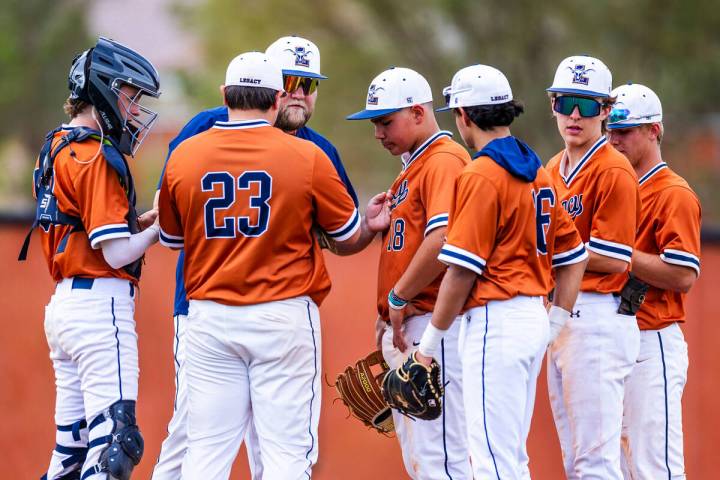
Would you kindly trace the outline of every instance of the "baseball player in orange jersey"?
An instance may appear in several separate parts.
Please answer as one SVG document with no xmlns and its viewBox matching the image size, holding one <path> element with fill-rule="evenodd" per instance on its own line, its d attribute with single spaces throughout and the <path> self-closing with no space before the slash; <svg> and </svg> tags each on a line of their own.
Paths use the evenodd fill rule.
<svg viewBox="0 0 720 480">
<path fill-rule="evenodd" d="M 363 219 L 328 158 L 318 147 L 273 128 L 283 87 L 282 70 L 265 54 L 254 52 L 238 55 L 229 65 L 223 92 L 230 119 L 179 144 L 169 159 L 160 192 L 160 241 L 167 246 L 185 249 L 184 279 L 190 304 L 186 334 L 186 369 L 188 392 L 188 448 L 181 471 L 184 479 L 227 479 L 252 414 L 263 462 L 262 480 L 309 477 L 317 456 L 317 429 L 320 405 L 320 326 L 317 307 L 331 288 L 318 243 L 311 230 L 314 222 L 339 244 L 363 247 L 388 226 L 389 214 L 384 193 L 373 198 Z"/>
<path fill-rule="evenodd" d="M 623 424 L 624 475 L 626 479 L 685 479 L 684 469 L 681 398 L 687 377 L 688 360 L 687 347 L 679 323 L 685 321 L 684 298 L 700 273 L 700 236 L 701 208 L 697 197 L 685 180 L 671 170 L 662 160 L 660 145 L 663 134 L 661 101 L 652 90 L 638 83 L 620 86 L 611 93 L 618 99 L 609 117 L 608 141 L 628 158 L 638 176 L 642 209 L 631 269 L 636 277 L 651 285 L 637 315 L 641 338 L 640 354 L 626 383 Z"/>
<path fill-rule="evenodd" d="M 135 409 L 138 387 L 138 362 L 134 315 L 134 304 L 143 253 L 158 240 L 159 227 L 153 224 L 158 213 L 151 212 L 138 218 L 135 211 L 135 191 L 125 155 L 133 155 L 154 122 L 157 115 L 139 104 L 142 95 L 159 96 L 159 80 L 155 68 L 138 53 L 108 39 L 100 38 L 94 47 L 73 60 L 69 78 L 71 94 L 64 108 L 72 121 L 50 133 L 38 159 L 34 184 L 38 205 L 34 226 L 41 226 L 41 242 L 51 275 L 58 285 L 45 311 L 45 330 L 56 379 L 55 421 L 57 425 L 56 444 L 44 479 L 128 479 L 143 453 L 143 440 L 136 423 Z"/>
<path fill-rule="evenodd" d="M 475 65 L 459 70 L 445 91 L 448 110 L 453 109 L 457 128 L 468 147 L 477 150 L 473 162 L 464 168 L 456 183 L 447 239 L 438 258 L 448 265 L 430 323 L 422 335 L 416 359 L 428 365 L 437 356 L 442 337 L 460 311 L 464 312 L 459 341 L 467 435 L 474 478 L 529 479 L 528 458 L 525 446 L 534 404 L 536 382 L 544 352 L 552 335 L 567 318 L 575 300 L 587 257 L 585 248 L 571 220 L 561 207 L 549 176 L 530 147 L 511 135 L 509 126 L 524 109 L 513 98 L 509 82 L 499 70 L 486 65 Z M 556 293 L 549 320 L 543 298 L 554 285 L 550 269 L 555 269 Z"/>
<path fill-rule="evenodd" d="M 366 109 L 347 118 L 352 119 L 370 119 L 374 125 L 375 136 L 391 154 L 402 157 L 402 169 L 390 188 L 392 192 L 390 228 L 384 234 L 378 272 L 378 330 L 384 357 L 391 368 L 400 366 L 411 343 L 414 350 L 430 318 L 445 267 L 437 258 L 445 236 L 454 185 L 457 176 L 470 159 L 465 149 L 452 140 L 450 132 L 440 131 L 432 107 L 432 91 L 426 79 L 416 72 L 406 68 L 392 68 L 380 74 L 372 81 L 368 91 Z M 413 479 L 426 480 L 449 478 L 458 480 L 472 478 L 466 442 L 459 360 L 457 354 L 458 320 L 442 339 L 440 361 L 443 383 L 447 383 L 444 408 L 440 418 L 427 422 L 415 421 L 393 410 L 393 418 L 406 470 Z"/>
<path fill-rule="evenodd" d="M 311 41 L 297 36 L 281 37 L 271 44 L 265 52 L 282 67 L 286 96 L 281 99 L 279 111 L 275 126 L 289 134 L 315 143 L 328 155 L 351 196 L 357 205 L 357 197 L 336 149 L 327 139 L 306 125 L 313 112 L 318 94 L 318 81 L 328 78 L 322 75 L 320 67 L 321 60 L 319 48 Z M 182 462 L 186 449 L 186 417 L 187 413 L 184 359 L 185 355 L 184 331 L 189 307 L 183 277 L 184 254 L 181 250 L 176 271 L 176 285 L 173 318 L 174 329 L 173 346 L 176 390 L 174 398 L 172 418 L 168 425 L 168 434 L 162 445 L 152 476 L 152 480 L 176 480 L 180 475 Z M 185 140 L 209 129 L 218 121 L 227 122 L 228 110 L 225 105 L 200 112 L 190 120 L 170 143 L 168 157 L 177 146 Z M 252 479 L 259 479 L 262 475 L 262 463 L 257 445 L 257 435 L 251 420 L 244 440 Z M 156 196 L 156 205 L 162 179 L 161 175 Z"/>
<path fill-rule="evenodd" d="M 640 211 L 640 202 L 636 175 L 627 159 L 609 144 L 603 134 L 603 127 L 611 108 L 611 73 L 602 61 L 588 56 L 573 56 L 562 61 L 548 90 L 559 132 L 565 143 L 565 149 L 550 160 L 546 167 L 553 180 L 559 201 L 571 216 L 589 251 L 589 262 L 571 318 L 548 352 L 548 385 L 551 404 L 562 450 L 566 474 L 569 479 L 599 478 L 610 480 L 621 479 L 620 460 L 620 440 L 625 382 L 638 356 L 640 339 L 635 315 L 623 308 L 620 295 L 627 280 Z"/>
</svg>

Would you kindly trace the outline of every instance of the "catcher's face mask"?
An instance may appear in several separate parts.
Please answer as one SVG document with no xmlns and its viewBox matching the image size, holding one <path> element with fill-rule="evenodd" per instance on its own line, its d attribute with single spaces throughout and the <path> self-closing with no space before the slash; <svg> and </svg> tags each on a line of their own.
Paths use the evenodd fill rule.
<svg viewBox="0 0 720 480">
<path fill-rule="evenodd" d="M 128 143 L 130 154 L 133 156 L 142 143 L 153 126 L 157 118 L 157 113 L 141 105 L 140 101 L 145 91 L 129 85 L 125 85 L 117 86 L 118 82 L 113 83 L 112 91 L 118 96 L 118 107 L 122 115 L 122 134 L 121 143 Z"/>
</svg>

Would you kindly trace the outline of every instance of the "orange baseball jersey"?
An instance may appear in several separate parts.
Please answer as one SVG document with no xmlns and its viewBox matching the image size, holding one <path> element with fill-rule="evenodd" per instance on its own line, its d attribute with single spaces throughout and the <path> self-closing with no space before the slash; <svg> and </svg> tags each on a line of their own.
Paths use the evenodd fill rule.
<svg viewBox="0 0 720 480">
<path fill-rule="evenodd" d="M 383 248 L 380 256 L 378 276 L 378 313 L 388 321 L 388 294 L 406 270 L 425 237 L 433 229 L 447 225 L 455 181 L 465 165 L 469 163 L 470 157 L 466 150 L 451 139 L 452 133 L 441 131 L 429 138 L 410 156 L 403 160 L 403 169 L 394 182 L 391 189 L 394 193 L 391 205 L 391 220 L 390 227 L 383 235 Z M 423 311 L 432 311 L 436 300 L 442 275 L 439 275 L 432 283 L 424 288 L 412 301 L 413 305 Z"/>
<path fill-rule="evenodd" d="M 330 290 L 330 283 L 319 246 L 312 232 L 312 226 L 315 222 L 333 239 L 340 241 L 350 238 L 360 226 L 360 217 L 351 198 L 328 157 L 313 143 L 286 134 L 263 120 L 217 122 L 212 128 L 181 143 L 173 152 L 168 161 L 160 192 L 160 241 L 164 245 L 185 250 L 184 277 L 189 300 L 210 300 L 229 305 L 247 305 L 308 295 L 319 305 Z"/>
<path fill-rule="evenodd" d="M 530 296 L 546 296 L 554 285 L 551 269 L 583 261 L 588 255 L 579 235 L 570 218 L 561 206 L 550 177 L 537 160 L 535 179 L 527 181 L 514 176 L 490 157 L 478 154 L 473 162 L 465 168 L 457 181 L 447 240 L 438 258 L 445 263 L 458 265 L 479 274 L 463 310 L 484 305 L 493 300 L 506 300 L 519 295 Z"/>
<path fill-rule="evenodd" d="M 642 207 L 639 231 L 635 246 L 637 250 L 647 253 L 659 255 L 667 263 L 692 268 L 699 276 L 700 270 L 700 240 L 701 206 L 695 194 L 685 180 L 670 169 L 666 163 L 660 163 L 639 179 L 639 185 Z M 637 315 L 638 324 L 641 330 L 661 329 L 677 321 L 683 322 L 685 318 L 684 303 L 685 294 L 675 291 L 659 289 L 651 286 Z"/>
<path fill-rule="evenodd" d="M 612 147 L 607 141 L 605 137 L 601 137 L 588 151 L 573 170 L 566 177 L 564 173 L 567 158 L 563 150 L 550 160 L 546 167 L 551 176 L 561 203 L 573 220 L 583 240 L 590 251 L 630 263 L 640 212 L 640 200 L 636 175 L 626 157 Z M 581 284 L 581 291 L 604 293 L 615 293 L 620 292 L 627 279 L 627 273 L 614 274 L 586 271 Z"/>
<path fill-rule="evenodd" d="M 98 156 L 100 141 L 90 138 L 80 142 L 75 142 L 60 151 L 55 159 L 53 192 L 57 200 L 57 206 L 63 213 L 80 218 L 85 231 L 72 231 L 74 227 L 67 225 L 52 225 L 46 230 L 41 227 L 41 243 L 51 275 L 55 281 L 76 276 L 93 278 L 108 277 L 121 278 L 136 282 L 134 278 L 122 269 L 113 269 L 106 262 L 100 248 L 103 241 L 115 238 L 129 237 L 131 233 L 126 218 L 129 210 L 128 199 L 116 172 L 105 160 L 101 152 Z M 69 126 L 55 133 L 54 140 L 58 140 L 72 130 Z"/>
</svg>

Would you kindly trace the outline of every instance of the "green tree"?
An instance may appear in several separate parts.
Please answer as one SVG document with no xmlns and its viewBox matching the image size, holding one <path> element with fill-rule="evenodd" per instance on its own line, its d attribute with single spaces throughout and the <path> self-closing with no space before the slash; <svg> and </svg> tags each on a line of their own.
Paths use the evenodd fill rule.
<svg viewBox="0 0 720 480">
<path fill-rule="evenodd" d="M 612 69 L 615 86 L 630 81 L 646 84 L 657 91 L 663 101 L 666 131 L 664 150 L 668 161 L 698 189 L 705 207 L 705 217 L 720 221 L 720 190 L 713 187 L 720 179 L 720 173 L 713 162 L 686 158 L 689 134 L 700 131 L 718 109 L 720 93 L 715 83 L 720 76 L 720 11 L 713 2 L 656 0 L 623 1 L 619 0 L 590 1 L 562 0 L 546 3 L 529 0 L 418 0 L 401 2 L 392 0 L 317 0 L 310 3 L 285 0 L 210 0 L 184 9 L 186 24 L 201 36 L 209 68 L 201 73 L 187 71 L 185 81 L 199 106 L 205 107 L 219 103 L 217 88 L 229 59 L 242 51 L 263 49 L 281 35 L 296 34 L 312 39 L 321 48 L 323 71 L 331 78 L 321 84 L 313 126 L 337 144 L 356 186 L 367 195 L 387 187 L 399 169 L 397 163 L 374 141 L 371 126 L 341 120 L 344 116 L 362 108 L 369 80 L 390 65 L 413 67 L 428 78 L 433 88 L 437 105 L 442 104 L 441 90 L 460 67 L 479 62 L 496 66 L 508 76 L 516 97 L 526 105 L 526 113 L 513 124 L 513 132 L 531 144 L 545 160 L 563 146 L 552 117 L 545 89 L 551 84 L 556 66 L 567 56 L 585 53 L 602 59 Z M 438 114 L 442 127 L 454 129 L 451 114 Z"/>
<path fill-rule="evenodd" d="M 85 19 L 86 1 L 26 0 L 5 0 L 0 18 L 0 106 L 4 120 L 0 125 L 0 138 L 16 138 L 29 151 L 34 151 L 42 143 L 45 133 L 63 120 L 62 104 L 67 95 L 67 90 L 57 87 L 66 84 L 71 58 L 89 45 Z"/>
</svg>

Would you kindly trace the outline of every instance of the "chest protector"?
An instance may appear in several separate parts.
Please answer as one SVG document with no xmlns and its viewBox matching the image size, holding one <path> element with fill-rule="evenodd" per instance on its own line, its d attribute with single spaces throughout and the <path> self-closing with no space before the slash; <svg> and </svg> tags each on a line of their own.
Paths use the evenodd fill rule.
<svg viewBox="0 0 720 480">
<path fill-rule="evenodd" d="M 57 199 L 53 192 L 54 186 L 54 162 L 58 154 L 72 143 L 78 143 L 91 139 L 102 141 L 101 149 L 102 157 L 117 174 L 120 183 L 127 196 L 128 204 L 128 213 L 126 217 L 131 234 L 139 232 L 137 213 L 135 209 L 136 194 L 132 177 L 126 160 L 112 141 L 107 136 L 103 139 L 100 132 L 89 128 L 79 127 L 73 129 L 53 146 L 54 136 L 61 128 L 56 129 L 46 134 L 46 140 L 40 152 L 38 166 L 34 173 L 34 191 L 37 201 L 34 221 L 26 237 L 17 260 L 24 261 L 27 257 L 30 239 L 35 228 L 40 227 L 47 232 L 51 225 L 61 226 L 68 225 L 73 227 L 61 241 L 58 247 L 58 252 L 63 251 L 70 235 L 80 232 L 87 234 L 80 218 L 63 212 L 58 208 Z M 125 266 L 123 270 L 135 278 L 139 280 L 143 256 L 134 262 Z M 102 161 L 99 157 L 97 161 Z"/>
</svg>

